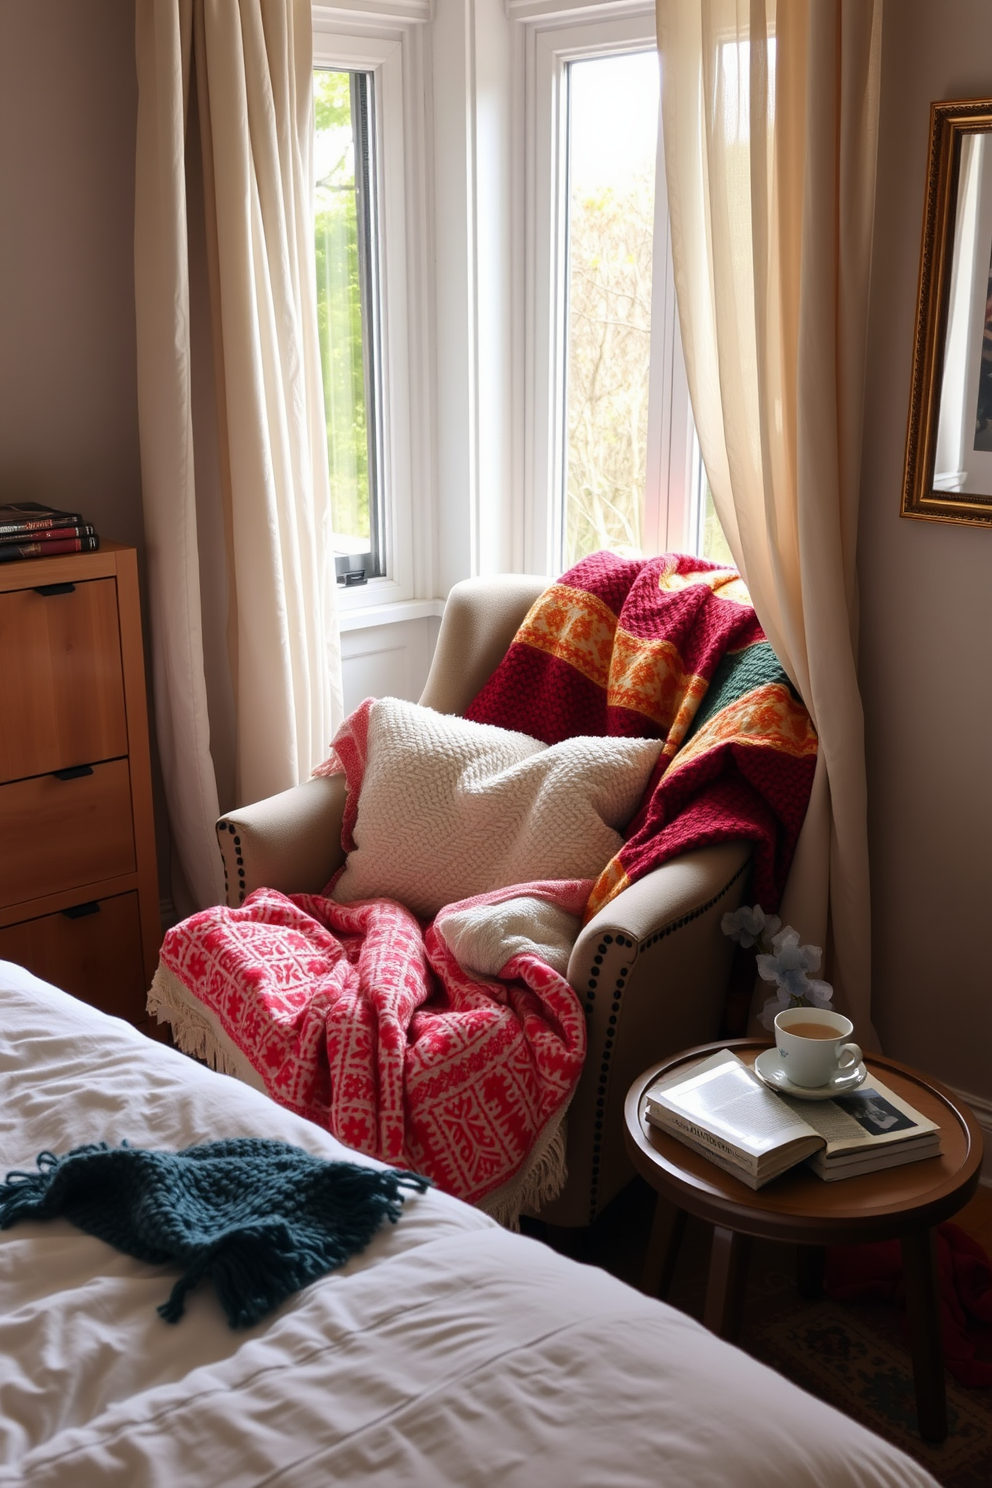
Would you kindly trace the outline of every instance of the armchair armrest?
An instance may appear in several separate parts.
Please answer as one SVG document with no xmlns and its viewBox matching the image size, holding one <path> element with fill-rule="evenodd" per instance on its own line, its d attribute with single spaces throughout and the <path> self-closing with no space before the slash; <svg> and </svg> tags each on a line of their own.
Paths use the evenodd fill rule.
<svg viewBox="0 0 992 1488">
<path fill-rule="evenodd" d="M 723 914 L 738 907 L 747 886 L 751 844 L 742 841 L 708 846 L 673 859 L 620 893 L 585 926 L 572 950 L 567 977 L 586 1007 L 588 1044 L 586 1062 L 568 1114 L 567 1185 L 560 1198 L 541 1210 L 541 1218 L 563 1226 L 589 1224 L 634 1173 L 624 1146 L 624 1100 L 635 1075 L 668 1054 L 719 1037 L 734 945 L 719 929 Z"/>
<path fill-rule="evenodd" d="M 216 829 L 224 865 L 227 905 L 237 908 L 256 887 L 272 887 L 286 894 L 302 892 L 319 893 L 345 858 L 340 839 L 345 796 L 345 780 L 342 776 L 311 778 L 290 789 L 246 807 L 229 812 L 217 822 Z"/>
</svg>

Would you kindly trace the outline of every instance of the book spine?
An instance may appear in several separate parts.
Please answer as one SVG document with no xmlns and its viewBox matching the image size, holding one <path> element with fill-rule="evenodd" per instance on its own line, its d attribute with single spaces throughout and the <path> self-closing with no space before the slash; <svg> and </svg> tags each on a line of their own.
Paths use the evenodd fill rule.
<svg viewBox="0 0 992 1488">
<path fill-rule="evenodd" d="M 760 1186 L 755 1175 L 746 1170 L 719 1151 L 694 1140 L 684 1133 L 676 1133 L 661 1127 L 669 1135 L 675 1138 L 751 1189 L 756 1191 Z"/>
<path fill-rule="evenodd" d="M 50 516 L 23 519 L 0 524 L 0 538 L 9 537 L 16 540 L 18 537 L 54 529 L 74 528 L 85 523 L 80 514 L 66 514 L 60 517 Z"/>
<path fill-rule="evenodd" d="M 754 1178 L 757 1173 L 757 1164 L 751 1157 L 722 1138 L 665 1107 L 648 1102 L 645 1113 L 649 1120 L 667 1132 L 704 1151 L 705 1155 L 724 1160 L 724 1165 L 732 1163 L 734 1172 L 747 1174 Z"/>
<path fill-rule="evenodd" d="M 88 536 L 38 542 L 0 544 L 0 563 L 44 556 L 53 556 L 64 553 L 96 551 L 99 547 L 99 537 L 94 534 Z"/>
<path fill-rule="evenodd" d="M 36 542 L 63 541 L 76 537 L 86 537 L 95 535 L 95 528 L 89 524 L 76 524 L 57 527 L 51 526 L 9 535 L 0 529 L 0 546 L 20 542 Z"/>
</svg>

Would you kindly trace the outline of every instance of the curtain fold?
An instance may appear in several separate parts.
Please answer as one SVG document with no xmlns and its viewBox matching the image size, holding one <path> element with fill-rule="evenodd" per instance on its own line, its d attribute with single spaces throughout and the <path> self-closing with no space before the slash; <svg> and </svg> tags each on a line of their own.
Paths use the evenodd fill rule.
<svg viewBox="0 0 992 1488">
<path fill-rule="evenodd" d="M 821 743 L 813 794 L 780 914 L 809 940 L 828 948 L 827 974 L 865 1039 L 870 1038 L 870 922 L 863 717 L 857 678 L 856 540 L 877 126 L 881 0 L 657 0 L 664 140 L 677 297 L 693 413 L 718 515 L 770 641 L 811 712 Z"/>
<path fill-rule="evenodd" d="M 329 495 L 313 259 L 311 6 L 303 0 L 136 0 L 138 95 L 135 244 L 139 427 L 149 583 L 156 723 L 174 847 L 193 908 L 223 898 L 222 871 L 212 824 L 221 811 L 293 786 L 323 757 L 342 713 Z M 210 367 L 212 386 L 204 388 L 196 369 Z"/>
</svg>

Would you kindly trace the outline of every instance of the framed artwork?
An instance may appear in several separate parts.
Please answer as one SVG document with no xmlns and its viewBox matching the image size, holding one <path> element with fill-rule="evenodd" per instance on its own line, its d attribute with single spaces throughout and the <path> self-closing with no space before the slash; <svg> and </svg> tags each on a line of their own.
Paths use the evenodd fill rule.
<svg viewBox="0 0 992 1488">
<path fill-rule="evenodd" d="M 908 423 L 902 515 L 927 520 L 992 525 L 992 99 L 934 103 L 931 109 L 931 127 L 911 403 Z"/>
</svg>

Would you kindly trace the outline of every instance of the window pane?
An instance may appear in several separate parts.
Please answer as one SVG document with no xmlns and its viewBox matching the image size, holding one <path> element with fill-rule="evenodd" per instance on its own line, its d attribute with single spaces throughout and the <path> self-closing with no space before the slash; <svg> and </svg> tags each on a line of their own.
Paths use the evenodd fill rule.
<svg viewBox="0 0 992 1488">
<path fill-rule="evenodd" d="M 735 566 L 733 556 L 717 514 L 709 482 L 704 473 L 703 480 L 704 491 L 703 524 L 702 536 L 698 548 L 700 555 L 716 563 L 731 567 Z"/>
<path fill-rule="evenodd" d="M 383 572 L 377 537 L 375 371 L 374 238 L 372 216 L 369 79 L 365 74 L 319 69 L 314 72 L 315 119 L 316 239 L 317 308 L 323 379 L 335 553 L 355 556 L 352 565 L 373 574 Z"/>
<path fill-rule="evenodd" d="M 658 55 L 652 51 L 578 61 L 568 64 L 568 236 L 565 394 L 566 420 L 564 555 L 567 565 L 602 547 L 640 556 L 647 459 L 648 389 L 651 342 L 651 290 L 659 84 Z"/>
</svg>

